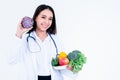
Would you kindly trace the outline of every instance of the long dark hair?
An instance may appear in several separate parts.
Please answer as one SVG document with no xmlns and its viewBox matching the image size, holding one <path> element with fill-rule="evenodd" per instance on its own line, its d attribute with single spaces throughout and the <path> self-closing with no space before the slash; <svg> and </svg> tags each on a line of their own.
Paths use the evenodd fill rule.
<svg viewBox="0 0 120 80">
<path fill-rule="evenodd" d="M 52 24 L 51 24 L 50 28 L 47 29 L 47 32 L 51 34 L 56 34 L 57 30 L 56 32 L 56 25 L 55 14 L 53 8 L 48 5 L 43 4 L 37 7 L 33 16 L 33 22 L 34 20 L 33 28 L 27 33 L 29 33 L 35 30 L 37 26 L 36 21 L 35 20 L 40 13 L 41 12 L 46 9 L 49 9 L 53 14 Z"/>
</svg>

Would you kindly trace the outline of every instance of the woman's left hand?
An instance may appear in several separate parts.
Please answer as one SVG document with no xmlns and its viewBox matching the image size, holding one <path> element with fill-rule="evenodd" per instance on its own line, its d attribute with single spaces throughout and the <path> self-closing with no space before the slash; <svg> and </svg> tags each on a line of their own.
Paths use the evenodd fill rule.
<svg viewBox="0 0 120 80">
<path fill-rule="evenodd" d="M 32 29 L 33 27 L 28 28 L 24 28 L 21 23 L 22 19 L 18 24 L 17 30 L 16 31 L 16 35 L 18 38 L 22 38 L 22 35 Z"/>
<path fill-rule="evenodd" d="M 68 65 L 67 68 L 69 70 L 73 71 L 73 67 Z"/>
</svg>

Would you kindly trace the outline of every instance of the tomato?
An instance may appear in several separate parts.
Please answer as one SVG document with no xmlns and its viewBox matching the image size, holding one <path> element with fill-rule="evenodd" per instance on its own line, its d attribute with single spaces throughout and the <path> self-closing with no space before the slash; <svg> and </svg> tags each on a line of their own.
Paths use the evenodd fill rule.
<svg viewBox="0 0 120 80">
<path fill-rule="evenodd" d="M 69 63 L 69 59 L 67 58 L 60 58 L 59 60 L 59 64 L 60 66 L 67 65 Z"/>
</svg>

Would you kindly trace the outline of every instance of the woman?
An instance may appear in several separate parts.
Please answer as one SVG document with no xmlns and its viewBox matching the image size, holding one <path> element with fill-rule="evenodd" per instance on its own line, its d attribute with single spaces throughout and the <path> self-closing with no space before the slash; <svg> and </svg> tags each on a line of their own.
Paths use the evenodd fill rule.
<svg viewBox="0 0 120 80">
<path fill-rule="evenodd" d="M 56 36 L 56 25 L 55 14 L 53 8 L 47 5 L 43 5 L 45 4 L 38 6 L 33 16 L 34 24 L 32 28 L 27 29 L 22 27 L 22 26 L 20 23 L 19 25 L 16 32 L 16 36 L 22 40 L 21 42 L 22 42 L 19 49 L 18 48 L 17 56 L 14 58 L 12 58 L 12 61 L 19 62 L 21 63 L 21 67 L 19 68 L 23 69 L 20 71 L 23 71 L 21 77 L 18 79 L 23 80 L 63 80 L 63 78 L 62 74 L 69 72 L 71 74 L 69 71 L 72 69 L 68 68 L 67 69 L 63 71 L 64 70 L 56 70 L 52 67 L 51 62 L 52 58 L 56 56 L 59 52 L 64 51 L 60 41 L 59 40 Z M 25 34 L 23 33 L 28 32 Z M 72 75 L 74 75 L 73 73 Z"/>
</svg>

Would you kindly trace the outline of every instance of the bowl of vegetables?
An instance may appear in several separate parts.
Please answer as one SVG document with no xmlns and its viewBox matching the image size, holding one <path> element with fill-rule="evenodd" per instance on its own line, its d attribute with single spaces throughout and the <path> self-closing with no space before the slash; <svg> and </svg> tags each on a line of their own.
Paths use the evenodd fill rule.
<svg viewBox="0 0 120 80">
<path fill-rule="evenodd" d="M 57 57 L 52 59 L 52 65 L 54 69 L 59 70 L 68 68 L 72 68 L 71 69 L 73 73 L 78 73 L 81 69 L 82 71 L 83 65 L 84 64 L 85 64 L 87 59 L 83 53 L 81 51 L 77 50 L 73 50 L 73 51 L 68 53 L 68 54 L 64 52 L 60 52 L 60 55 L 59 53 Z"/>
</svg>

